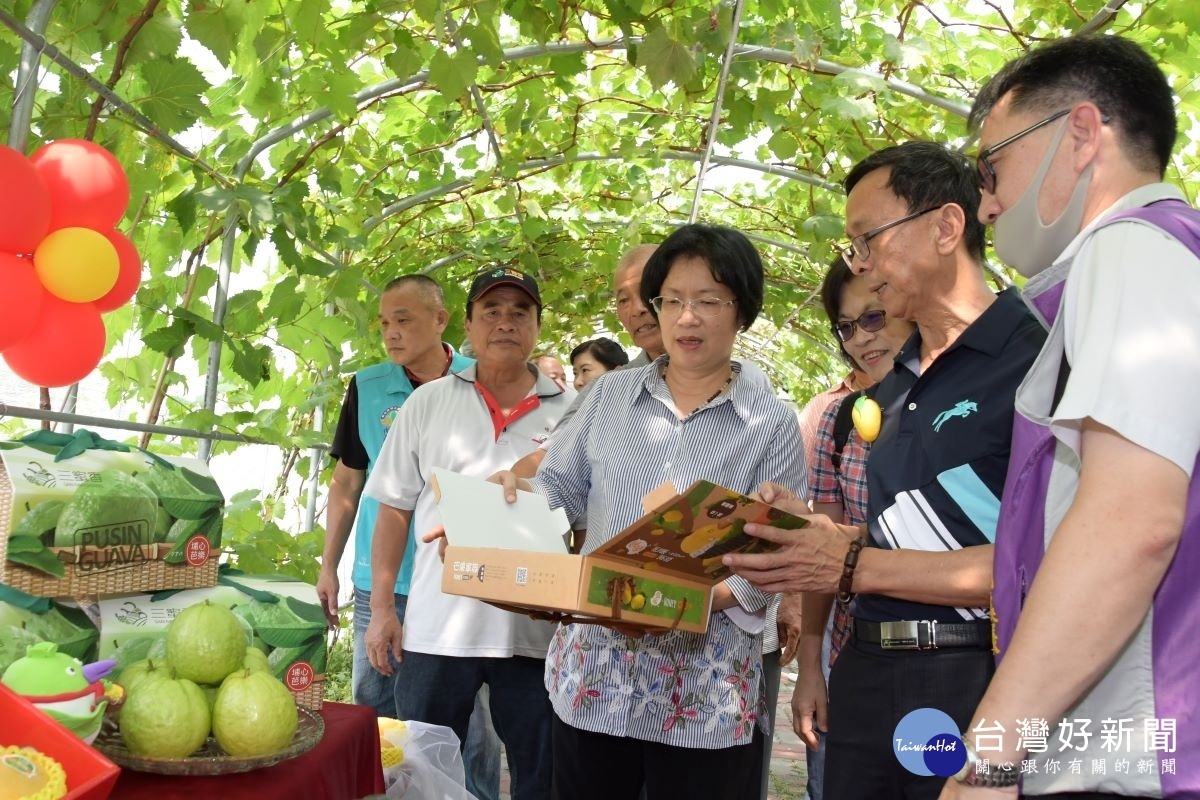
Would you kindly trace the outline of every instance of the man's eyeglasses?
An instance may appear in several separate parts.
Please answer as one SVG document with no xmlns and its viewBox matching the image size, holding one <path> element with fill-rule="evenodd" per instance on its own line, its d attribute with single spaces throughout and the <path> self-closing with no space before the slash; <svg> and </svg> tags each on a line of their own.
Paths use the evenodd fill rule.
<svg viewBox="0 0 1200 800">
<path fill-rule="evenodd" d="M 997 176 L 994 166 L 989 159 L 999 151 L 1009 145 L 1070 113 L 1069 108 L 1057 112 L 1042 120 L 979 152 L 976 158 L 976 166 L 983 191 L 991 194 L 995 192 L 997 181 Z"/>
<path fill-rule="evenodd" d="M 907 222 L 942 207 L 939 205 L 930 207 L 876 227 L 854 237 L 846 244 L 838 248 L 844 260 L 849 267 L 853 268 L 855 259 L 865 261 L 870 255 L 869 241 L 887 230 Z"/>
<path fill-rule="evenodd" d="M 855 335 L 857 328 L 867 332 L 876 332 L 882 329 L 886 323 L 886 312 L 882 310 L 868 310 L 854 320 L 837 322 L 832 327 L 835 334 L 842 343 L 849 342 Z"/>
<path fill-rule="evenodd" d="M 677 317 L 682 315 L 684 308 L 689 308 L 698 316 L 711 318 L 718 316 L 725 307 L 735 305 L 737 300 L 723 300 L 713 297 L 703 297 L 690 300 L 684 300 L 680 298 L 659 296 L 651 299 L 650 303 L 657 314 L 666 316 Z"/>
</svg>

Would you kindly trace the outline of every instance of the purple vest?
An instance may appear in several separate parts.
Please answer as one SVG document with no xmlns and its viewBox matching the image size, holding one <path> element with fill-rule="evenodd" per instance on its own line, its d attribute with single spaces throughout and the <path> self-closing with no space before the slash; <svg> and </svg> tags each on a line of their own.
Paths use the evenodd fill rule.
<svg viewBox="0 0 1200 800">
<path fill-rule="evenodd" d="M 1200 711 L 1200 693 L 1195 675 L 1196 614 L 1200 609 L 1200 592 L 1196 576 L 1200 574 L 1200 458 L 1189 487 L 1183 533 L 1174 558 L 1154 598 L 1152 637 L 1153 676 L 1157 718 L 1175 718 L 1178 722 L 1178 755 L 1189 761 L 1200 752 L 1200 720 L 1192 716 Z M 1000 658 L 1011 640 L 1023 602 L 1044 555 L 1046 501 L 1056 442 L 1048 427 L 1034 423 L 1017 413 L 1014 420 L 1011 454 L 997 527 L 994 561 L 993 619 Z M 1200 213 L 1181 201 L 1166 200 L 1114 216 L 1109 222 L 1134 218 L 1150 223 L 1170 234 L 1200 258 Z M 1031 301 L 1040 314 L 1052 325 L 1060 310 L 1064 281 L 1058 283 Z M 1182 769 L 1178 775 L 1161 775 L 1164 796 L 1197 790 L 1197 776 Z"/>
</svg>

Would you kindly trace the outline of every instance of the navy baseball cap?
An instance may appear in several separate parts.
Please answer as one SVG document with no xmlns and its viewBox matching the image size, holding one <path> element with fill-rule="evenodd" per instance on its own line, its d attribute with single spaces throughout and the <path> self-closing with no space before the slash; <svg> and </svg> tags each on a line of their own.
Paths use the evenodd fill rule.
<svg viewBox="0 0 1200 800">
<path fill-rule="evenodd" d="M 520 289 L 528 295 L 541 310 L 542 306 L 538 284 L 533 277 L 521 271 L 512 268 L 498 267 L 480 273 L 472 282 L 468 295 L 468 302 L 474 302 L 491 289 L 500 285 L 511 285 Z"/>
</svg>

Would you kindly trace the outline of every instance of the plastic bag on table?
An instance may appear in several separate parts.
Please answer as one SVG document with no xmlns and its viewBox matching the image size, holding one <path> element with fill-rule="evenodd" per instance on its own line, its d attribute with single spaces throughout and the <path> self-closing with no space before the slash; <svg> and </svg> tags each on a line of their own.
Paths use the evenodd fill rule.
<svg viewBox="0 0 1200 800">
<path fill-rule="evenodd" d="M 465 770 L 458 737 L 451 729 L 416 721 L 400 721 L 389 718 L 378 718 L 386 796 L 404 798 L 408 800 L 475 800 L 465 787 Z"/>
</svg>

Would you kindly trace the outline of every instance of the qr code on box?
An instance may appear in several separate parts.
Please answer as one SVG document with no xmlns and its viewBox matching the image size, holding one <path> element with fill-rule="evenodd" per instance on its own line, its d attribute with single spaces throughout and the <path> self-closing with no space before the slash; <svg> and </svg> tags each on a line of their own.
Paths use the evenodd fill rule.
<svg viewBox="0 0 1200 800">
<path fill-rule="evenodd" d="M 524 567 L 519 567 L 516 569 L 515 582 L 519 585 L 526 585 L 528 581 L 528 568 Z"/>
</svg>

